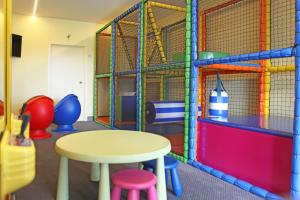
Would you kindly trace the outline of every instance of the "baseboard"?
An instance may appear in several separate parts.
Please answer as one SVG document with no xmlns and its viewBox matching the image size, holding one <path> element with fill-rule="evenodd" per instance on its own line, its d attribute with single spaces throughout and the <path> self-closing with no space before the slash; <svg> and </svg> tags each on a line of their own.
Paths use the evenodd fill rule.
<svg viewBox="0 0 300 200">
<path fill-rule="evenodd" d="M 87 119 L 87 121 L 93 121 L 94 117 L 92 116 L 88 116 Z"/>
</svg>

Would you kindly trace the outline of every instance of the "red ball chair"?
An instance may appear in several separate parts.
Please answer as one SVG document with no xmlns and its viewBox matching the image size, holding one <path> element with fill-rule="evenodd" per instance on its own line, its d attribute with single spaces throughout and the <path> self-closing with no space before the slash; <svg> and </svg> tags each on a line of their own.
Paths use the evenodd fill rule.
<svg viewBox="0 0 300 200">
<path fill-rule="evenodd" d="M 0 116 L 3 116 L 4 114 L 4 102 L 0 100 Z"/>
<path fill-rule="evenodd" d="M 28 113 L 31 115 L 30 122 L 30 138 L 35 139 L 41 139 L 50 138 L 51 136 L 52 135 L 45 130 L 51 125 L 54 117 L 54 101 L 50 98 L 46 96 L 35 96 L 27 101 L 26 113 Z"/>
</svg>

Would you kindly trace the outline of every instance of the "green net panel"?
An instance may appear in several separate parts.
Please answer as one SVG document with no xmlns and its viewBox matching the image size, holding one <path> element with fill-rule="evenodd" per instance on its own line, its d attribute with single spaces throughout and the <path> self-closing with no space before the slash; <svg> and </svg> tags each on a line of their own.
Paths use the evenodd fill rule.
<svg viewBox="0 0 300 200">
<path fill-rule="evenodd" d="M 111 44 L 111 26 L 108 27 L 99 33 L 98 32 L 96 36 L 97 40 L 96 59 L 96 74 L 105 74 L 110 73 L 110 64 Z"/>
<path fill-rule="evenodd" d="M 173 0 L 157 0 L 148 2 L 146 8 L 146 19 L 147 21 L 145 29 L 145 42 L 146 50 L 145 67 L 152 66 L 158 67 L 158 68 L 162 65 L 173 63 L 183 63 L 185 59 L 186 24 L 186 0 L 171 1 Z"/>
<path fill-rule="evenodd" d="M 96 121 L 104 124 L 109 125 L 110 121 L 109 109 L 110 101 L 110 83 L 109 85 L 110 78 L 108 77 L 106 78 L 98 78 L 97 80 L 97 84 L 96 103 Z"/>
<path fill-rule="evenodd" d="M 184 150 L 184 119 L 175 122 L 155 123 L 150 123 L 147 118 L 147 114 L 148 110 L 145 106 L 149 103 L 160 102 L 173 102 L 175 101 L 184 103 L 185 99 L 185 75 L 184 70 L 176 70 L 165 70 L 153 72 L 148 72 L 143 74 L 144 84 L 144 97 L 143 101 L 144 103 L 143 110 L 144 115 L 143 124 L 143 131 L 154 133 L 161 135 L 169 139 L 171 143 L 173 153 L 183 156 Z M 184 114 L 184 105 L 182 111 Z M 155 114 L 158 116 L 158 113 Z"/>
<path fill-rule="evenodd" d="M 136 100 L 136 74 L 131 74 L 133 75 L 129 75 L 115 76 L 115 86 L 114 97 L 115 113 L 114 126 L 117 128 L 127 130 L 136 130 L 136 105 L 137 107 Z"/>
<path fill-rule="evenodd" d="M 116 57 L 116 62 L 115 71 L 118 72 L 122 72 L 133 71 L 136 69 L 138 50 L 138 18 L 139 10 L 135 10 L 135 11 L 131 13 L 116 23 L 116 31 L 117 35 L 116 42 L 116 51 L 115 49 Z"/>
</svg>

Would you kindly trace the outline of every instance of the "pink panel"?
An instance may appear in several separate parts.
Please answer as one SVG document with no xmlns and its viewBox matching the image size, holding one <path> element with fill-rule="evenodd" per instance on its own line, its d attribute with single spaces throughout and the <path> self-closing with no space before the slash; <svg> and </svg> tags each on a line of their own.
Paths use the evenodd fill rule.
<svg viewBox="0 0 300 200">
<path fill-rule="evenodd" d="M 292 151 L 292 138 L 288 138 L 261 133 L 235 128 L 204 122 L 198 122 L 197 160 L 202 163 L 246 181 L 252 184 L 263 188 L 278 194 L 285 194 L 289 192 L 290 186 L 291 165 Z"/>
</svg>

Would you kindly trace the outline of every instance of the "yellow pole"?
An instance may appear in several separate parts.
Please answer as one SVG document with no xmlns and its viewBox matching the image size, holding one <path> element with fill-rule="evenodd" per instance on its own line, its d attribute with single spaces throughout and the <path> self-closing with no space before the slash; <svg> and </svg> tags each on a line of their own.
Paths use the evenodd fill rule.
<svg viewBox="0 0 300 200">
<path fill-rule="evenodd" d="M 117 27 L 119 31 L 120 36 L 122 41 L 123 46 L 128 62 L 130 68 L 132 71 L 135 67 L 135 66 L 131 57 L 130 53 L 128 49 L 129 49 L 127 45 L 126 40 L 125 40 L 123 32 L 120 25 L 117 22 Z"/>
<path fill-rule="evenodd" d="M 155 41 L 154 41 L 150 49 L 148 49 L 152 51 L 148 51 L 152 53 L 149 54 L 149 56 L 147 60 L 147 65 L 149 65 L 151 59 L 153 54 L 155 53 L 153 52 L 157 49 L 155 49 L 157 46 Z M 159 33 L 160 35 L 160 32 Z"/>
<path fill-rule="evenodd" d="M 198 71 L 199 72 L 198 77 L 198 105 L 201 105 L 202 99 L 201 100 L 202 94 L 202 70 L 200 67 Z M 202 49 L 202 14 L 200 14 L 199 17 L 199 26 L 198 35 L 199 45 L 198 49 Z M 202 112 L 205 112 L 203 109 Z"/>
<path fill-rule="evenodd" d="M 160 77 L 160 101 L 163 101 L 164 93 L 164 77 L 162 74 Z"/>
<path fill-rule="evenodd" d="M 118 23 L 126 24 L 127 25 L 131 25 L 138 26 L 138 23 L 129 21 L 121 21 Z"/>
<path fill-rule="evenodd" d="M 149 4 L 150 5 L 156 7 L 162 8 L 169 9 L 182 12 L 186 12 L 186 8 L 181 7 L 167 4 L 155 2 L 150 1 Z"/>
<path fill-rule="evenodd" d="M 280 72 L 295 71 L 295 66 L 273 66 L 268 68 L 268 72 L 275 72 L 273 73 Z"/>
<path fill-rule="evenodd" d="M 6 130 L 10 131 L 11 129 L 11 15 L 12 11 L 11 6 L 12 3 L 11 0 L 4 0 L 4 13 L 5 33 L 5 42 L 4 46 L 5 50 L 4 52 L 5 58 L 5 86 L 6 84 L 5 91 L 5 110 L 6 126 Z"/>
<path fill-rule="evenodd" d="M 166 57 L 164 52 L 162 42 L 160 36 L 160 34 L 157 27 L 154 15 L 152 9 L 150 5 L 147 6 L 148 17 L 149 15 L 150 24 L 153 30 L 155 37 L 156 43 L 158 47 L 160 54 L 162 63 L 167 63 Z"/>
</svg>

